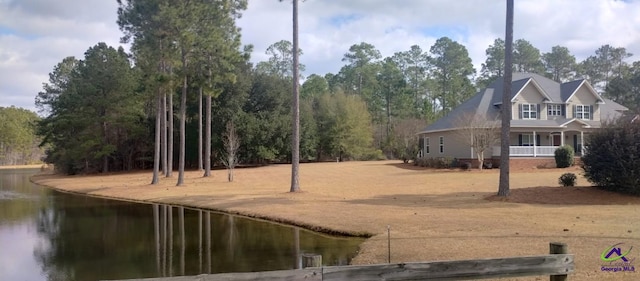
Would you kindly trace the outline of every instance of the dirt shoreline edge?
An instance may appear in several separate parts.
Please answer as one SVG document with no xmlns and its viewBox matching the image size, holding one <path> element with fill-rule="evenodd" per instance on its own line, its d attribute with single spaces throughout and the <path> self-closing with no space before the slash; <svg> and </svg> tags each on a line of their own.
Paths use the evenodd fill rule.
<svg viewBox="0 0 640 281">
<path fill-rule="evenodd" d="M 152 200 L 138 200 L 126 197 L 110 196 L 87 193 L 89 192 L 76 191 L 49 185 L 38 182 L 37 177 L 47 175 L 45 174 L 37 174 L 29 177 L 30 182 L 54 190 L 65 193 L 104 199 L 115 200 L 135 203 L 150 204 L 158 204 L 171 205 L 177 207 L 184 207 L 203 210 L 232 215 L 271 222 L 284 225 L 302 228 L 311 231 L 323 234 L 334 236 L 361 238 L 371 238 L 377 234 L 370 234 L 372 233 L 343 230 L 338 230 L 327 227 L 300 222 L 261 214 L 229 210 L 227 209 L 207 207 L 177 202 L 160 201 Z"/>
</svg>

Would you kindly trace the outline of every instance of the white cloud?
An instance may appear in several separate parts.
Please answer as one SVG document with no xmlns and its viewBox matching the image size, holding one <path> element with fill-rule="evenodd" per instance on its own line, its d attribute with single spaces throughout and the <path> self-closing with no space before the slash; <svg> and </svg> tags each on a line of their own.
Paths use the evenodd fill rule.
<svg viewBox="0 0 640 281">
<path fill-rule="evenodd" d="M 6 253 L 14 253 L 9 255 L 0 255 L 0 275 L 7 280 L 41 280 L 45 277 L 42 271 L 40 270 L 41 266 L 35 258 L 32 252 L 37 248 L 41 241 L 33 229 L 29 229 L 34 222 L 27 221 L 8 226 L 4 225 L 0 232 L 0 245 L 2 245 L 2 251 Z"/>
<path fill-rule="evenodd" d="M 68 56 L 83 57 L 84 52 L 90 47 L 101 41 L 113 46 L 118 46 L 121 34 L 116 23 L 117 16 L 116 11 L 117 5 L 116 1 L 100 1 L 96 0 L 82 1 L 52 1 L 22 0 L 0 2 L 0 106 L 8 106 L 13 105 L 35 110 L 34 100 L 36 95 L 42 88 L 42 83 L 48 82 L 48 73 L 52 71 L 54 66 Z"/>
<path fill-rule="evenodd" d="M 305 75 L 335 73 L 345 64 L 341 60 L 350 46 L 364 41 L 372 44 L 380 50 L 383 56 L 390 56 L 395 52 L 408 50 L 415 43 L 427 52 L 438 37 L 447 36 L 466 46 L 477 70 L 485 59 L 485 51 L 495 38 L 504 36 L 505 12 L 505 0 L 468 0 L 460 1 L 438 0 L 306 0 L 299 3 L 300 35 L 300 47 L 305 51 L 300 61 L 306 65 Z M 14 105 L 34 109 L 33 100 L 54 65 L 67 56 L 82 57 L 85 50 L 101 41 L 117 47 L 121 34 L 116 23 L 116 0 L 4 0 L 0 1 L 0 106 Z M 630 60 L 638 60 L 640 53 L 640 2 L 607 0 L 518 0 L 515 4 L 515 22 L 514 39 L 524 38 L 545 53 L 556 45 L 567 46 L 579 61 L 591 55 L 603 44 L 626 48 L 636 55 Z M 283 39 L 291 40 L 291 1 L 261 0 L 249 0 L 249 7 L 237 24 L 242 28 L 243 43 L 254 45 L 253 62 L 267 59 L 264 52 L 269 45 Z"/>
</svg>

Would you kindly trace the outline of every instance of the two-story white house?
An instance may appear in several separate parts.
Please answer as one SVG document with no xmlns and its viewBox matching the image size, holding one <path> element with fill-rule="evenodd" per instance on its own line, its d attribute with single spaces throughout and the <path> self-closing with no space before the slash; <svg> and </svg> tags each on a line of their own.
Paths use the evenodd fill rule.
<svg viewBox="0 0 640 281">
<path fill-rule="evenodd" d="M 512 81 L 511 102 L 512 115 L 511 122 L 510 157 L 552 157 L 558 145 L 572 145 L 578 156 L 584 152 L 582 145 L 592 130 L 601 126 L 601 121 L 620 117 L 627 108 L 610 100 L 601 97 L 585 79 L 563 83 L 559 83 L 540 75 L 528 73 L 514 73 Z M 424 157 L 446 157 L 462 159 L 477 159 L 469 144 L 460 138 L 460 115 L 470 114 L 496 122 L 499 132 L 503 90 L 503 79 L 500 78 L 446 115 L 428 126 L 419 134 L 421 149 L 420 154 Z M 496 158 L 500 156 L 499 137 L 496 145 L 485 152 L 485 159 Z"/>
</svg>

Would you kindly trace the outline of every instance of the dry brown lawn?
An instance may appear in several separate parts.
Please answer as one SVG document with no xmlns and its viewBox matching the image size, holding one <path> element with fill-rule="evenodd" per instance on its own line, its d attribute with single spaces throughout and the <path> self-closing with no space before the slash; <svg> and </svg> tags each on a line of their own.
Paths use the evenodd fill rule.
<svg viewBox="0 0 640 281">
<path fill-rule="evenodd" d="M 580 176 L 576 188 L 559 187 L 557 180 L 561 174 L 569 171 L 579 174 L 580 169 L 542 169 L 516 170 L 511 172 L 511 196 L 505 200 L 492 197 L 497 191 L 499 173 L 497 169 L 481 171 L 435 170 L 420 168 L 394 161 L 302 164 L 301 169 L 301 193 L 288 193 L 290 182 L 290 165 L 276 165 L 257 168 L 236 169 L 236 182 L 228 183 L 225 170 L 212 171 L 212 178 L 202 178 L 199 171 L 186 172 L 185 186 L 176 187 L 177 171 L 172 178 L 162 178 L 159 186 L 150 186 L 151 172 L 94 176 L 63 177 L 52 175 L 42 175 L 33 178 L 37 183 L 64 190 L 97 196 L 199 207 L 278 221 L 326 232 L 372 236 L 363 244 L 353 264 L 385 263 L 387 259 L 386 226 L 391 228 L 391 241 L 392 262 L 402 262 L 484 258 L 547 254 L 549 242 L 556 241 L 567 243 L 576 260 L 576 273 L 571 276 L 571 280 L 640 280 L 640 259 L 635 260 L 636 273 L 611 273 L 601 272 L 600 252 L 617 243 L 638 247 L 632 251 L 632 258 L 640 257 L 640 198 L 620 195 L 589 187 L 586 180 Z M 522 280 L 549 280 L 544 275 Z"/>
</svg>

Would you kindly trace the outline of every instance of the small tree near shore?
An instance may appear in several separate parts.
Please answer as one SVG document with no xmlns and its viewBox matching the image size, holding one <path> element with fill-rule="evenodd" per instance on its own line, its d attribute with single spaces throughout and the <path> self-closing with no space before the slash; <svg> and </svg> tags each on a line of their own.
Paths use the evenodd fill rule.
<svg viewBox="0 0 640 281">
<path fill-rule="evenodd" d="M 499 138 L 499 131 L 500 123 L 496 120 L 490 120 L 483 116 L 475 114 L 462 114 L 456 121 L 458 137 L 472 148 L 479 162 L 478 168 L 482 171 L 484 160 L 484 153 L 498 142 Z"/>
<path fill-rule="evenodd" d="M 224 152 L 221 160 L 226 167 L 228 172 L 228 181 L 232 182 L 234 178 L 234 169 L 238 162 L 238 152 L 240 144 L 240 141 L 234 125 L 231 121 L 226 124 L 226 130 L 223 134 L 222 139 L 225 152 Z"/>
<path fill-rule="evenodd" d="M 403 160 L 404 163 L 408 163 L 410 159 L 414 161 L 417 156 L 419 149 L 417 134 L 422 128 L 426 127 L 426 123 L 420 119 L 408 118 L 396 122 L 393 127 L 393 133 L 392 150 L 396 158 Z"/>
</svg>

